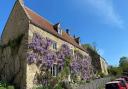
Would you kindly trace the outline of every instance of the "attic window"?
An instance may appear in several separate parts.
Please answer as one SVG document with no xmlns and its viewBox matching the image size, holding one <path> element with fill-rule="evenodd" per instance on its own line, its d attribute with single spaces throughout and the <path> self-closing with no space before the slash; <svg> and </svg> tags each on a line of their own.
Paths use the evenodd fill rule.
<svg viewBox="0 0 128 89">
<path fill-rule="evenodd" d="M 62 29 L 59 28 L 58 30 L 58 34 L 62 35 Z"/>
<path fill-rule="evenodd" d="M 76 42 L 77 43 L 80 45 L 80 37 L 75 37 L 74 35 L 74 39 Z"/>
<path fill-rule="evenodd" d="M 62 35 L 62 30 L 60 24 L 61 23 L 58 23 L 54 25 L 54 29 L 56 30 L 59 35 Z"/>
</svg>

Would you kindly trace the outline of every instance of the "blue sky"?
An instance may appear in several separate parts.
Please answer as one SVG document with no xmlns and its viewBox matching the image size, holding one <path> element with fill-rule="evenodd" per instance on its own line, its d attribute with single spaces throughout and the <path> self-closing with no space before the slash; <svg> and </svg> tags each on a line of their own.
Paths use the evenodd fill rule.
<svg viewBox="0 0 128 89">
<path fill-rule="evenodd" d="M 128 24 L 128 10 L 127 12 L 128 4 L 127 6 L 128 1 L 126 0 L 25 0 L 25 5 L 26 5 L 54 24 L 58 22 L 60 22 L 62 27 L 65 29 L 67 28 L 70 29 L 70 33 L 73 35 L 76 34 L 76 35 L 81 37 L 81 42 L 84 43 L 95 43 L 97 48 L 99 49 L 99 53 L 105 58 L 106 58 L 107 62 L 112 65 L 118 65 L 119 58 L 122 56 L 128 56 Z M 0 0 L 0 34 L 1 34 L 5 25 L 11 10 L 14 4 L 15 0 Z"/>
</svg>

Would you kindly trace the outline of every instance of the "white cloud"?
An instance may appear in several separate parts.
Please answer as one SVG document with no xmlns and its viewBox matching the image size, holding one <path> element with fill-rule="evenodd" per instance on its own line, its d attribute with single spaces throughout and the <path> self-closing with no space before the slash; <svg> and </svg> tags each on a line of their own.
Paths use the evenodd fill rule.
<svg viewBox="0 0 128 89">
<path fill-rule="evenodd" d="M 114 6 L 112 2 L 112 0 L 84 0 L 87 2 L 85 2 L 89 7 L 93 8 L 95 13 L 104 19 L 105 20 L 104 24 L 105 23 L 109 24 L 114 25 L 120 28 L 124 28 L 124 23 L 122 19 L 120 18 L 119 14 L 115 11 Z"/>
</svg>

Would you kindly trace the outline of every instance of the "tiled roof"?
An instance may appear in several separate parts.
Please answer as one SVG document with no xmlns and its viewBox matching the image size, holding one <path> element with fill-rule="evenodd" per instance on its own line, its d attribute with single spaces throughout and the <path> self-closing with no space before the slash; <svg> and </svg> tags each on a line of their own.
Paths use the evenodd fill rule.
<svg viewBox="0 0 128 89">
<path fill-rule="evenodd" d="M 73 37 L 72 37 L 64 31 L 63 30 L 62 35 L 59 35 L 55 29 L 54 28 L 52 24 L 42 17 L 38 15 L 38 14 L 34 12 L 30 9 L 27 7 L 25 6 L 23 7 L 25 11 L 28 16 L 29 19 L 31 23 L 37 26 L 50 33 L 54 35 L 67 42 L 82 50 L 85 51 L 85 49 L 77 43 L 76 42 Z"/>
</svg>

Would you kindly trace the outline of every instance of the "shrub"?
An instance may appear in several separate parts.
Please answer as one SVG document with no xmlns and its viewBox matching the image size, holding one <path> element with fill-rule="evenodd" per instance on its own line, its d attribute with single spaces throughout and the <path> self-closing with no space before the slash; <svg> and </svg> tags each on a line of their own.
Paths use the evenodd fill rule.
<svg viewBox="0 0 128 89">
<path fill-rule="evenodd" d="M 72 89 L 72 88 L 69 82 L 68 81 L 64 81 L 60 84 L 62 84 L 62 89 L 64 88 L 65 89 Z"/>
<path fill-rule="evenodd" d="M 14 86 L 8 86 L 7 89 L 15 89 Z"/>
<path fill-rule="evenodd" d="M 58 85 L 57 83 L 57 87 L 56 85 L 54 89 L 63 89 L 62 86 L 62 84 L 60 82 Z"/>
<path fill-rule="evenodd" d="M 42 86 L 35 88 L 32 89 L 52 89 L 50 85 L 46 86 Z"/>
<path fill-rule="evenodd" d="M 7 89 L 4 87 L 0 87 L 0 89 Z"/>
<path fill-rule="evenodd" d="M 101 78 L 105 77 L 104 73 L 101 73 L 100 76 Z"/>
<path fill-rule="evenodd" d="M 86 83 L 90 83 L 91 81 L 90 80 L 86 80 Z"/>
<path fill-rule="evenodd" d="M 0 89 L 15 89 L 14 86 L 10 86 L 5 82 L 0 81 Z"/>
</svg>

